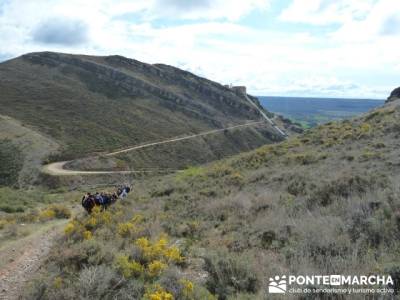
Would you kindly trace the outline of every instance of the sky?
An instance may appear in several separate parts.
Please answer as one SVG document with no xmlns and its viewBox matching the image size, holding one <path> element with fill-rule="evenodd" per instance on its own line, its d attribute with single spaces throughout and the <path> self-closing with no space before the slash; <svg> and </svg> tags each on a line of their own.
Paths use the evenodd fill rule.
<svg viewBox="0 0 400 300">
<path fill-rule="evenodd" d="M 256 95 L 366 98 L 386 99 L 391 90 L 400 85 L 400 0 L 183 0 L 0 0 L 0 62 L 29 52 L 44 51 L 53 51 L 94 55 L 121 55 L 149 63 L 166 63 L 222 83 L 247 86 L 249 93 Z"/>
</svg>

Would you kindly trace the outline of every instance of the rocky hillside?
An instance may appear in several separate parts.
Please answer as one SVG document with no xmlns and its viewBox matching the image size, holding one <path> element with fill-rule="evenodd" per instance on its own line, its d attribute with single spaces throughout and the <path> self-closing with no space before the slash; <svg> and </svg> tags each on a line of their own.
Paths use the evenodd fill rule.
<svg viewBox="0 0 400 300">
<path fill-rule="evenodd" d="M 270 145 L 201 167 L 193 167 L 179 173 L 135 183 L 134 191 L 129 198 L 115 205 L 105 213 L 79 217 L 70 222 L 65 231 L 66 237 L 53 252 L 40 280 L 27 293 L 25 298 L 30 299 L 41 293 L 44 299 L 71 298 L 75 295 L 90 295 L 95 298 L 107 297 L 126 299 L 130 297 L 140 298 L 161 295 L 176 299 L 214 299 L 210 294 L 220 299 L 270 299 L 265 287 L 269 277 L 285 274 L 367 274 L 392 275 L 395 293 L 400 293 L 400 265 L 399 260 L 400 234 L 400 152 L 399 148 L 400 128 L 400 100 L 395 100 L 358 118 L 325 124 L 281 143 Z M 104 279 L 101 284 L 89 279 L 96 275 Z M 364 299 L 366 295 L 352 295 L 347 299 Z M 61 283 L 55 288 L 55 280 Z M 303 299 L 300 294 L 293 297 Z"/>
<path fill-rule="evenodd" d="M 391 93 L 387 100 L 387 102 L 393 101 L 399 99 L 400 99 L 400 87 L 399 87 L 395 89 L 391 92 Z"/>
<path fill-rule="evenodd" d="M 152 65 L 119 56 L 100 57 L 43 52 L 27 54 L 0 64 L 0 115 L 11 117 L 23 125 L 51 139 L 60 146 L 57 156 L 53 156 L 53 160 L 70 159 L 84 156 L 89 153 L 118 149 L 133 145 L 156 141 L 171 137 L 186 135 L 248 122 L 261 119 L 259 111 L 246 101 L 240 93 L 217 83 L 176 68 L 161 64 Z M 261 126 L 241 129 L 235 133 L 229 132 L 183 144 L 174 149 L 168 148 L 152 153 L 140 153 L 132 157 L 123 158 L 116 163 L 119 167 L 128 165 L 139 166 L 168 161 L 170 166 L 183 166 L 189 163 L 201 163 L 254 148 L 280 139 L 270 127 Z M 252 99 L 259 105 L 257 98 Z M 184 146 L 185 152 L 180 151 Z"/>
</svg>

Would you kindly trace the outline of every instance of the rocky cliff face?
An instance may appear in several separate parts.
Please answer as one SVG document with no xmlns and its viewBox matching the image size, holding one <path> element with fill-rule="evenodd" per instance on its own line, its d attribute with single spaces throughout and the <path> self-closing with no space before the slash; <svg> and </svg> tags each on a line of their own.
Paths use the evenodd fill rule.
<svg viewBox="0 0 400 300">
<path fill-rule="evenodd" d="M 194 75 L 188 72 L 166 65 L 161 64 L 151 65 L 120 56 L 96 57 L 67 55 L 58 53 L 44 52 L 24 55 L 23 59 L 31 63 L 60 69 L 62 73 L 76 74 L 93 92 L 100 92 L 114 98 L 120 96 L 157 98 L 164 107 L 179 110 L 185 113 L 192 114 L 196 111 L 201 113 L 203 118 L 215 114 L 220 108 L 228 117 L 239 116 L 251 119 L 260 114 L 235 93 L 219 84 Z"/>
<path fill-rule="evenodd" d="M 400 99 L 400 87 L 399 87 L 395 89 L 391 92 L 391 93 L 386 102 L 390 102 L 395 100 Z"/>
</svg>

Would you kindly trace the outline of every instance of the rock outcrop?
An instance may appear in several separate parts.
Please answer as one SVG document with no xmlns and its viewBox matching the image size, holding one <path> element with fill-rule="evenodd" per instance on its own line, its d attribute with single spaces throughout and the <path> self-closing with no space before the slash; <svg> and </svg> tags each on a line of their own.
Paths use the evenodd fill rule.
<svg viewBox="0 0 400 300">
<path fill-rule="evenodd" d="M 395 89 L 394 89 L 391 93 L 389 97 L 388 97 L 386 102 L 389 102 L 394 101 L 400 99 L 400 87 L 399 87 Z"/>
</svg>

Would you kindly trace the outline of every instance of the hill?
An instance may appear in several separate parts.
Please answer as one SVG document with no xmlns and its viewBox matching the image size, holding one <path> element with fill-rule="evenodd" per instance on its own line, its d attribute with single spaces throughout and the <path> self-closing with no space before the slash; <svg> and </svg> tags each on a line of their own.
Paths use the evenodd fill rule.
<svg viewBox="0 0 400 300">
<path fill-rule="evenodd" d="M 387 100 L 387 102 L 393 101 L 399 99 L 400 99 L 400 87 L 399 87 L 395 89 L 391 92 L 391 93 Z"/>
<path fill-rule="evenodd" d="M 100 57 L 46 52 L 27 54 L 0 64 L 0 114 L 14 119 L 29 131 L 33 131 L 58 145 L 56 153 L 52 147 L 43 152 L 52 152 L 51 160 L 62 160 L 78 158 L 97 152 L 105 152 L 130 146 L 246 123 L 255 120 L 261 120 L 260 111 L 246 100 L 242 94 L 235 90 L 182 70 L 163 64 L 148 64 L 119 56 Z M 204 163 L 282 139 L 274 130 L 265 125 L 238 129 L 234 132 L 227 132 L 186 142 L 179 145 L 117 158 L 108 164 L 120 169 L 153 165 L 179 168 L 189 164 Z M 258 107 L 262 109 L 256 98 L 251 98 Z"/>
<path fill-rule="evenodd" d="M 65 230 L 65 235 L 51 255 L 39 281 L 27 293 L 27 298 L 33 298 L 40 293 L 46 299 L 62 298 L 68 299 L 78 294 L 98 298 L 102 297 L 124 299 L 131 297 L 150 299 L 157 296 L 161 299 L 213 299 L 210 293 L 221 299 L 265 299 L 268 278 L 279 274 L 363 274 L 391 275 L 394 280 L 394 289 L 398 294 L 400 286 L 400 267 L 398 252 L 400 245 L 400 191 L 399 187 L 400 167 L 398 142 L 400 135 L 400 100 L 395 100 L 362 116 L 344 121 L 327 123 L 278 144 L 267 145 L 252 151 L 200 167 L 194 167 L 172 175 L 136 182 L 132 196 L 116 204 L 104 213 L 96 212 L 90 216 L 82 215 L 71 221 Z M 363 299 L 365 295 L 351 295 L 351 299 Z M 95 276 L 103 281 L 90 280 Z"/>
<path fill-rule="evenodd" d="M 50 155 L 58 150 L 59 146 L 55 141 L 25 126 L 16 120 L 12 118 L 0 115 L 0 186 L 24 186 L 38 183 L 42 161 L 46 159 Z"/>
</svg>

